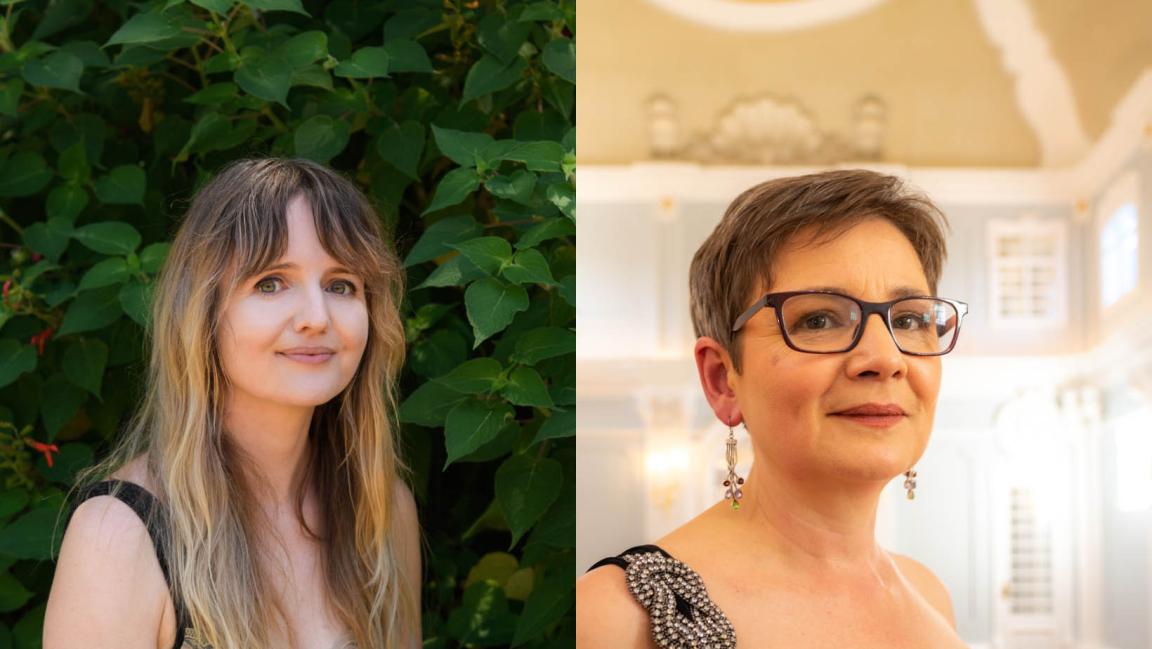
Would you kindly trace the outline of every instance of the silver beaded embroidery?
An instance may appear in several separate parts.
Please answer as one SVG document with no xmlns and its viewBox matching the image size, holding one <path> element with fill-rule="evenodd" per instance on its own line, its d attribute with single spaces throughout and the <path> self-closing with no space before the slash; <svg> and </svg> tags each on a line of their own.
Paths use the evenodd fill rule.
<svg viewBox="0 0 1152 649">
<path fill-rule="evenodd" d="M 736 637 L 734 627 L 719 608 L 709 598 L 704 585 L 698 574 L 681 562 L 656 552 L 623 555 L 621 558 L 629 563 L 626 573 L 627 586 L 632 595 L 648 612 L 652 628 L 652 638 L 660 649 L 736 649 Z M 677 594 L 690 606 L 693 615 L 689 617 L 680 612 L 675 604 Z"/>
</svg>

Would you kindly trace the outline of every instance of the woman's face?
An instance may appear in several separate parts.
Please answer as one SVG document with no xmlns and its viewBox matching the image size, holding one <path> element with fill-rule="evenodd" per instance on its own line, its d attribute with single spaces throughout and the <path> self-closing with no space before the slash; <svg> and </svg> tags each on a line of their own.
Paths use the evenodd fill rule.
<svg viewBox="0 0 1152 649">
<path fill-rule="evenodd" d="M 302 196 L 295 197 L 286 208 L 289 237 L 286 253 L 266 270 L 243 280 L 224 304 L 218 344 L 224 372 L 229 382 L 233 397 L 304 406 L 322 405 L 340 393 L 350 382 L 359 365 L 368 337 L 368 315 L 362 278 L 346 270 L 323 249 L 317 235 L 310 206 Z"/>
<path fill-rule="evenodd" d="M 813 354 L 794 351 L 786 345 L 771 307 L 759 311 L 741 330 L 742 374 L 728 373 L 728 379 L 757 451 L 757 458 L 797 476 L 823 475 L 848 480 L 887 480 L 911 467 L 921 456 L 929 438 L 941 376 L 940 358 L 901 354 L 879 316 L 869 316 L 859 344 L 847 353 Z M 925 296 L 931 291 L 916 252 L 909 241 L 891 222 L 871 218 L 824 242 L 793 241 L 775 258 L 773 286 L 747 299 L 749 304 L 767 292 L 830 289 L 870 302 L 885 302 L 910 291 Z M 866 404 L 896 405 L 906 414 L 887 426 L 869 425 L 866 420 L 834 414 Z"/>
</svg>

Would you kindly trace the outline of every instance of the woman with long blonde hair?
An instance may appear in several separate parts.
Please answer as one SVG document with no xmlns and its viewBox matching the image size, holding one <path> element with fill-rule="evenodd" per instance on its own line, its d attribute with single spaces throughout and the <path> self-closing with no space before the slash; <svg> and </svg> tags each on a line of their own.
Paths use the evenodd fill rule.
<svg viewBox="0 0 1152 649">
<path fill-rule="evenodd" d="M 230 164 L 196 194 L 155 284 L 150 327 L 150 359 L 142 402 L 112 454 L 79 477 L 45 618 L 44 649 L 214 648 L 407 649 L 420 645 L 418 527 L 414 502 L 402 479 L 395 438 L 395 377 L 404 357 L 404 328 L 399 314 L 403 269 L 385 242 L 377 215 L 355 184 L 321 165 L 302 160 L 257 159 Z"/>
</svg>

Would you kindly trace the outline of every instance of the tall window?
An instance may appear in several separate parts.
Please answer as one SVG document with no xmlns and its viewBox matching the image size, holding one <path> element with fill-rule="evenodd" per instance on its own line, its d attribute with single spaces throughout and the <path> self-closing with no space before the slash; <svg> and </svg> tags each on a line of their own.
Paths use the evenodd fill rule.
<svg viewBox="0 0 1152 649">
<path fill-rule="evenodd" d="M 1004 328 L 1044 326 L 1061 326 L 1066 320 L 1066 304 L 1065 261 L 1066 257 L 1065 224 L 1060 221 L 1025 217 L 1020 219 L 988 221 L 990 260 L 990 289 L 992 310 L 990 319 L 993 326 Z"/>
<path fill-rule="evenodd" d="M 1122 297 L 1135 289 L 1138 277 L 1138 211 L 1134 202 L 1126 202 L 1111 212 L 1100 233 L 1100 276 L 1101 306 L 1106 308 L 1115 303 Z"/>
</svg>

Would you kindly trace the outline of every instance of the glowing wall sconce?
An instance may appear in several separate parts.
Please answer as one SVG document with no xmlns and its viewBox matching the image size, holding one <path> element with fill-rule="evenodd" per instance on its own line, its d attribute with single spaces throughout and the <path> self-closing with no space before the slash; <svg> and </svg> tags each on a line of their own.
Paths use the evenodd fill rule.
<svg viewBox="0 0 1152 649">
<path fill-rule="evenodd" d="M 682 445 L 650 450 L 645 456 L 645 468 L 648 479 L 651 498 L 654 505 L 665 512 L 670 511 L 679 494 L 684 476 L 689 466 L 689 452 Z"/>
</svg>

